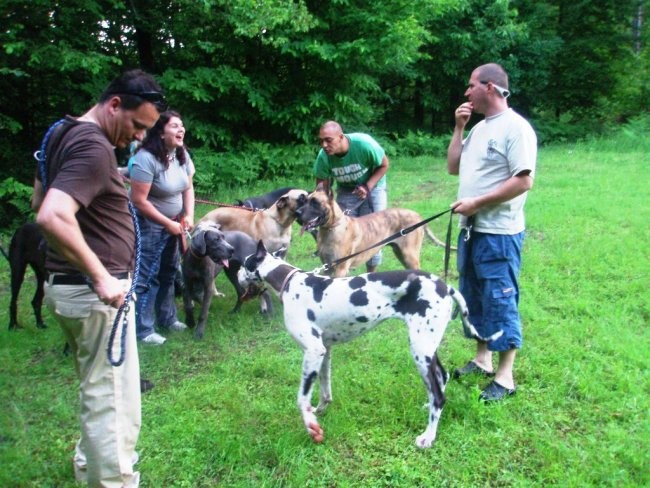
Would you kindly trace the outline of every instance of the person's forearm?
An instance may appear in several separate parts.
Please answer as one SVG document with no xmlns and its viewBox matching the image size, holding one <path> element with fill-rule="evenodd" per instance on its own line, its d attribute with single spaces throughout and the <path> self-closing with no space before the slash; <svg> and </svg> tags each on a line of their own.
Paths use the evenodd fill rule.
<svg viewBox="0 0 650 488">
<path fill-rule="evenodd" d="M 184 217 L 187 224 L 193 228 L 194 222 L 195 195 L 193 184 L 190 179 L 190 187 L 183 192 L 183 201 Z"/>
<path fill-rule="evenodd" d="M 389 168 L 389 160 L 385 155 L 382 160 L 382 164 L 374 171 L 366 183 L 370 192 L 374 188 L 379 181 L 387 172 Z"/>
<path fill-rule="evenodd" d="M 466 197 L 456 201 L 451 206 L 455 212 L 467 216 L 473 215 L 482 208 L 487 206 L 494 205 L 508 201 L 522 194 L 532 188 L 533 180 L 529 174 L 521 174 L 510 178 L 494 190 L 485 194 L 474 197 Z"/>
<path fill-rule="evenodd" d="M 464 130 L 463 128 L 456 126 L 453 133 L 452 138 L 448 147 L 447 155 L 448 173 L 452 175 L 457 175 L 459 172 L 460 159 L 462 151 L 462 141 Z"/>
</svg>

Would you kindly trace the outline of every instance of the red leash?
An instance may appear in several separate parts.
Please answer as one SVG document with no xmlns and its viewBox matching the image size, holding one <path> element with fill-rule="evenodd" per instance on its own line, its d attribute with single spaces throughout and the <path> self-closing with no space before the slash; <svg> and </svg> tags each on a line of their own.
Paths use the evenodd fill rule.
<svg viewBox="0 0 650 488">
<path fill-rule="evenodd" d="M 195 198 L 195 202 L 206 204 L 214 206 L 223 207 L 236 208 L 250 211 L 254 211 L 255 210 L 250 208 L 238 205 L 224 203 L 211 201 L 199 198 Z"/>
</svg>

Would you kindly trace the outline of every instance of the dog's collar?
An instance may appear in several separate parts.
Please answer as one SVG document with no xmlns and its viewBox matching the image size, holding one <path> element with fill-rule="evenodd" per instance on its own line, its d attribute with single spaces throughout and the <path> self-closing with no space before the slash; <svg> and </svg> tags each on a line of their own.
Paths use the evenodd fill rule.
<svg viewBox="0 0 650 488">
<path fill-rule="evenodd" d="M 279 291 L 280 299 L 281 299 L 283 294 L 287 287 L 289 283 L 289 282 L 296 272 L 301 271 L 297 268 L 295 268 L 289 272 L 284 279 Z"/>
<path fill-rule="evenodd" d="M 199 260 L 204 258 L 205 256 L 205 255 L 203 256 L 197 255 L 194 251 L 191 245 L 189 246 L 188 247 L 188 252 L 195 258 Z"/>
</svg>

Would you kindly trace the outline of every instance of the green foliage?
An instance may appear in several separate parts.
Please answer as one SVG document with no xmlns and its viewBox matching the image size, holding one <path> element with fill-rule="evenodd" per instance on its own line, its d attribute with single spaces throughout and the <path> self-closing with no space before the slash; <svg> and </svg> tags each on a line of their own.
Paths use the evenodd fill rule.
<svg viewBox="0 0 650 488">
<path fill-rule="evenodd" d="M 7 228 L 12 229 L 31 219 L 32 215 L 31 204 L 31 199 L 33 188 L 16 181 L 12 176 L 0 181 L 0 228 Z"/>
<path fill-rule="evenodd" d="M 192 156 L 196 166 L 195 185 L 197 195 L 214 195 L 226 189 L 234 187 L 245 187 L 253 185 L 260 181 L 276 181 L 284 179 L 296 179 L 309 178 L 316 153 L 316 148 L 298 145 L 294 146 L 276 146 L 266 143 L 257 143 L 246 144 L 237 152 L 216 153 L 204 150 L 197 150 L 193 152 Z"/>
<path fill-rule="evenodd" d="M 0 124 L 12 137 L 0 138 L 0 163 L 19 181 L 27 183 L 32 177 L 32 165 L 14 163 L 28 160 L 46 129 L 65 114 L 83 114 L 110 79 L 125 68 L 142 67 L 159 77 L 171 104 L 190 123 L 189 146 L 223 152 L 253 141 L 271 144 L 311 143 L 316 129 L 327 118 L 373 133 L 395 134 L 397 138 L 410 133 L 447 134 L 453 125 L 453 109 L 464 100 L 465 84 L 473 67 L 488 61 L 502 62 L 510 74 L 513 108 L 548 128 L 549 140 L 575 140 L 612 122 L 626 121 L 647 105 L 649 57 L 646 2 L 642 0 L 610 0 L 570 3 L 557 0 L 379 0 L 371 2 L 297 0 L 290 2 L 275 0 L 163 0 L 69 0 L 65 2 L 5 0 L 0 8 Z M 266 173 L 251 160 L 250 174 Z"/>
<path fill-rule="evenodd" d="M 446 158 L 446 154 L 449 141 L 449 135 L 433 137 L 420 131 L 406 133 L 402 138 L 397 135 L 393 145 L 393 149 L 396 156 L 421 156 L 427 154 Z"/>
</svg>

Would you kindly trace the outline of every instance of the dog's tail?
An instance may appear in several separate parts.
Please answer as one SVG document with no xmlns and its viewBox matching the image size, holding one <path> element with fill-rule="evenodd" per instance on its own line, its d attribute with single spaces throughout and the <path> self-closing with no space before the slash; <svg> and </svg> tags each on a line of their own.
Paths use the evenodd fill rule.
<svg viewBox="0 0 650 488">
<path fill-rule="evenodd" d="M 446 244 L 434 235 L 434 233 L 430 230 L 428 226 L 425 225 L 424 228 L 425 233 L 434 245 L 445 248 Z M 449 246 L 451 250 L 456 251 L 457 247 L 453 246 Z"/>
<path fill-rule="evenodd" d="M 466 335 L 483 342 L 489 342 L 498 339 L 504 332 L 500 330 L 488 337 L 482 337 L 471 323 L 469 320 L 469 312 L 463 296 L 456 290 L 452 286 L 448 286 L 448 290 L 449 294 L 455 302 L 460 313 L 463 326 Z"/>
</svg>

